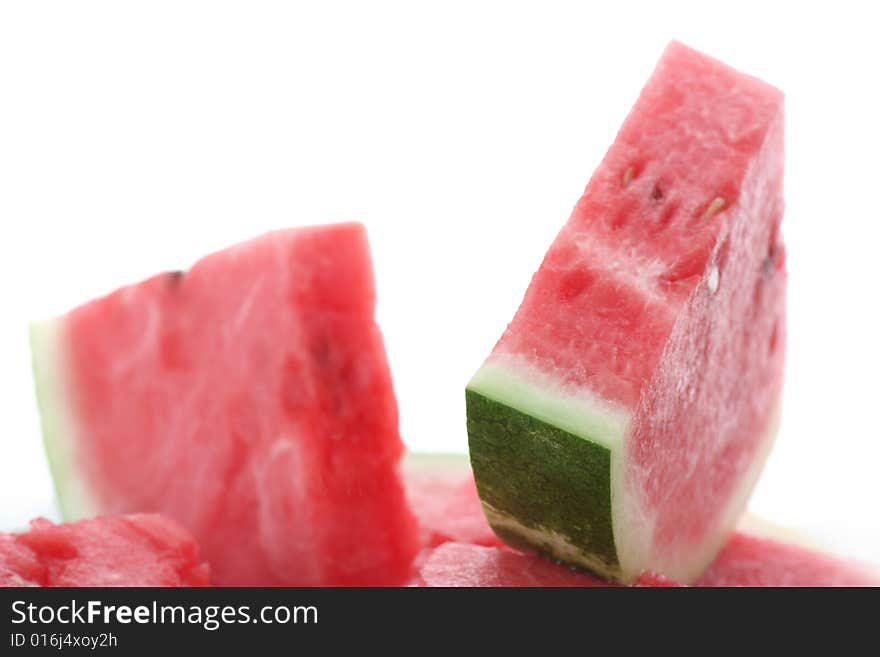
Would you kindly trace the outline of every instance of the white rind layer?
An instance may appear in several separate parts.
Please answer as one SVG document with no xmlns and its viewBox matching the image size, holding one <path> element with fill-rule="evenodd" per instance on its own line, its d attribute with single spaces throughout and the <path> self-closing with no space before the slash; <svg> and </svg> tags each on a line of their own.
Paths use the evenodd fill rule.
<svg viewBox="0 0 880 657">
<path fill-rule="evenodd" d="M 75 443 L 75 426 L 66 383 L 60 319 L 31 323 L 29 333 L 35 386 L 42 427 L 44 447 L 47 455 L 56 490 L 59 507 L 64 520 L 71 521 L 94 516 L 99 513 L 99 507 L 77 467 L 80 462 Z"/>
<path fill-rule="evenodd" d="M 493 355 L 477 372 L 468 384 L 468 389 L 572 434 L 603 446 L 612 451 L 621 448 L 629 424 L 630 412 L 626 409 L 608 402 L 580 387 L 562 385 L 553 377 L 542 372 L 522 358 L 514 355 Z"/>
</svg>

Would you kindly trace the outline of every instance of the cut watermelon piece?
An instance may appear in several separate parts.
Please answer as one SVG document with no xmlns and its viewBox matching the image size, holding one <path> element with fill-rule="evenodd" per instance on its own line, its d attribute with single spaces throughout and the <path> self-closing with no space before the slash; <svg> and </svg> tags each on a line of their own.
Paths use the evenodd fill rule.
<svg viewBox="0 0 880 657">
<path fill-rule="evenodd" d="M 57 525 L 45 519 L 37 519 L 31 522 L 30 530 L 19 534 L 0 534 L 0 586 L 104 587 L 109 586 L 206 586 L 210 583 L 208 566 L 200 560 L 197 546 L 192 536 L 172 521 L 157 515 L 131 515 L 127 516 L 107 516 L 71 523 Z"/>
<path fill-rule="evenodd" d="M 744 507 L 772 443 L 781 396 L 785 334 L 785 270 L 780 224 L 783 212 L 783 97 L 776 89 L 676 43 L 669 46 L 613 144 L 531 282 L 519 310 L 491 354 L 468 385 L 466 398 L 471 457 L 483 505 L 496 532 L 514 546 L 533 549 L 618 581 L 630 582 L 647 569 L 688 584 L 696 580 L 716 555 Z"/>
<path fill-rule="evenodd" d="M 570 569 L 533 554 L 527 554 L 503 548 L 480 546 L 461 543 L 447 542 L 433 551 L 420 571 L 421 585 L 428 587 L 598 587 L 609 586 L 609 583 L 590 574 Z"/>
<path fill-rule="evenodd" d="M 65 517 L 80 518 L 102 513 L 164 512 L 196 535 L 219 585 L 385 585 L 405 582 L 418 544 L 417 527 L 409 512 L 398 470 L 403 449 L 398 432 L 398 414 L 381 334 L 374 320 L 375 293 L 366 233 L 360 224 L 346 224 L 275 232 L 206 257 L 187 272 L 165 273 L 81 306 L 65 316 L 32 328 L 32 346 L 45 441 Z"/>
<path fill-rule="evenodd" d="M 534 556 L 503 557 L 500 552 L 513 552 L 505 548 L 493 552 L 484 532 L 477 550 L 465 550 L 460 545 L 474 545 L 464 534 L 451 538 L 457 526 L 477 526 L 482 522 L 488 532 L 483 511 L 477 499 L 455 507 L 456 518 L 445 516 L 437 511 L 449 508 L 461 489 L 473 480 L 465 455 L 409 455 L 405 461 L 405 476 L 409 497 L 423 501 L 413 505 L 418 516 L 425 514 L 432 531 L 427 534 L 426 554 L 421 558 L 419 584 L 431 586 L 522 586 L 521 568 L 531 572 Z M 747 517 L 696 585 L 708 587 L 785 586 L 880 586 L 880 573 L 876 567 L 832 556 L 808 546 L 791 534 Z M 642 586 L 679 586 L 674 580 L 646 571 L 635 581 Z M 572 570 L 551 564 L 558 571 L 547 577 L 551 581 L 584 582 Z M 456 541 L 457 548 L 444 550 L 435 558 L 436 546 L 446 545 L 448 541 Z M 595 577 L 586 584 L 564 584 L 595 586 Z M 542 565 L 538 572 L 548 572 Z"/>
</svg>

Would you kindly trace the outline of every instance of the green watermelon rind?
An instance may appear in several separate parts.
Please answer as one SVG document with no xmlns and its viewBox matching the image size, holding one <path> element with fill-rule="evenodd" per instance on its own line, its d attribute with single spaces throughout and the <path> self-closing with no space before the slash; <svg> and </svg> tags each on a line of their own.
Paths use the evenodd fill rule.
<svg viewBox="0 0 880 657">
<path fill-rule="evenodd" d="M 63 359 L 60 320 L 46 320 L 30 323 L 29 334 L 34 382 L 42 429 L 43 443 L 55 487 L 57 501 L 62 518 L 67 521 L 79 520 L 97 515 L 98 508 L 78 468 L 79 461 L 74 442 L 74 424 L 63 374 Z"/>
<path fill-rule="evenodd" d="M 472 467 L 487 518 L 496 533 L 510 545 L 550 554 L 561 561 L 586 568 L 608 578 L 619 579 L 624 577 L 614 539 L 611 484 L 612 452 L 605 445 L 571 433 L 468 387 L 466 394 L 468 432 Z"/>
<path fill-rule="evenodd" d="M 472 378 L 466 389 L 469 442 L 475 479 L 490 525 L 508 543 L 547 554 L 554 558 L 616 581 L 629 581 L 640 574 L 629 566 L 640 559 L 630 554 L 627 528 L 614 521 L 622 515 L 619 506 L 626 502 L 624 492 L 613 488 L 622 478 L 614 476 L 620 465 L 630 412 L 580 391 L 570 391 L 520 357 L 507 354 L 487 360 Z"/>
</svg>

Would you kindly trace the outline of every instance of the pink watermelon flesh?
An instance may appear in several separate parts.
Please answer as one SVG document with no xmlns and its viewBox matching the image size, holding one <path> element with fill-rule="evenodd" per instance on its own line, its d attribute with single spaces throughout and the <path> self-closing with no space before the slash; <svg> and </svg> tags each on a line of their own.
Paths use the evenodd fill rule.
<svg viewBox="0 0 880 657">
<path fill-rule="evenodd" d="M 586 587 L 609 586 L 607 582 L 588 573 L 575 571 L 533 554 L 520 553 L 509 549 L 449 542 L 442 545 L 434 550 L 420 571 L 421 585 L 428 587 Z"/>
<path fill-rule="evenodd" d="M 191 535 L 175 523 L 159 515 L 131 515 L 127 516 L 105 516 L 77 522 L 56 525 L 45 519 L 37 519 L 31 522 L 30 530 L 19 534 L 0 534 L 0 586 L 96 586 L 206 586 L 210 583 L 208 566 L 200 560 L 197 546 Z"/>
<path fill-rule="evenodd" d="M 381 334 L 374 320 L 375 290 L 365 230 L 355 223 L 275 232 L 206 257 L 185 273 L 165 273 L 86 304 L 53 322 L 49 348 L 42 347 L 46 340 L 34 339 L 35 365 L 49 453 L 64 507 L 66 490 L 87 501 L 67 510 L 75 517 L 97 513 L 163 512 L 180 522 L 197 536 L 218 585 L 384 585 L 405 582 L 418 544 L 416 525 L 407 508 L 397 466 L 403 450 L 398 431 L 398 414 Z"/>
<path fill-rule="evenodd" d="M 405 463 L 407 493 L 423 528 L 424 553 L 418 564 L 420 571 L 417 583 L 427 586 L 588 586 L 607 585 L 596 578 L 553 563 L 535 556 L 516 552 L 500 545 L 489 527 L 479 501 L 474 496 L 464 497 L 460 492 L 473 485 L 473 477 L 463 456 L 454 464 L 451 457 L 443 457 L 440 464 L 431 467 L 432 456 L 420 456 L 424 463 L 411 467 L 416 458 L 409 457 Z M 877 568 L 833 556 L 787 541 L 762 536 L 749 529 L 743 529 L 733 534 L 705 573 L 697 580 L 696 585 L 705 587 L 842 586 L 880 586 L 880 573 Z M 680 586 L 674 581 L 651 572 L 643 572 L 635 582 L 641 586 Z M 464 533 L 455 530 L 462 526 L 483 529 Z"/>
<path fill-rule="evenodd" d="M 783 379 L 786 277 L 780 224 L 783 213 L 783 97 L 776 89 L 674 42 L 666 51 L 613 144 L 531 282 L 519 309 L 487 361 L 468 386 L 468 431 L 477 484 L 493 525 L 512 544 L 533 548 L 621 581 L 631 581 L 646 569 L 683 581 L 694 581 L 713 558 L 744 507 L 772 441 Z"/>
</svg>

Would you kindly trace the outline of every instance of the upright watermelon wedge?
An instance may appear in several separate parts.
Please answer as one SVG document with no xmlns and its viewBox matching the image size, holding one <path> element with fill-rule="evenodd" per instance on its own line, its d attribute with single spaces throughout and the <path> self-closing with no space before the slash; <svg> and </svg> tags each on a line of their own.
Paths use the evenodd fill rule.
<svg viewBox="0 0 880 657">
<path fill-rule="evenodd" d="M 374 319 L 375 291 L 366 234 L 360 224 L 339 225 L 278 231 L 205 257 L 187 272 L 165 273 L 78 307 L 66 315 L 32 328 L 32 350 L 46 445 L 65 517 L 80 518 L 102 513 L 163 512 L 193 532 L 211 566 L 215 582 L 222 585 L 385 585 L 405 582 L 418 546 L 417 528 L 407 506 L 397 467 L 404 448 L 399 438 L 397 409 L 382 338 Z"/>
<path fill-rule="evenodd" d="M 780 224 L 783 213 L 783 97 L 779 91 L 675 42 L 668 47 L 614 142 L 533 278 L 521 306 L 491 354 L 467 386 L 467 420 L 472 463 L 484 508 L 495 531 L 513 545 L 527 547 L 618 581 L 631 582 L 645 569 L 684 583 L 694 582 L 716 555 L 744 507 L 770 448 L 779 411 L 785 336 L 785 270 Z"/>
</svg>

